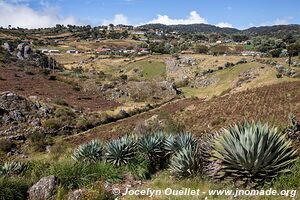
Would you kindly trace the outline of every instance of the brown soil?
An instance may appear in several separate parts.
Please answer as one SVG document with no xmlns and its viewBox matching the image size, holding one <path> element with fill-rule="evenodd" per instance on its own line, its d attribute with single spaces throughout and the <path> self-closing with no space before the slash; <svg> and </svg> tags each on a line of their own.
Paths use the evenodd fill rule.
<svg viewBox="0 0 300 200">
<path fill-rule="evenodd" d="M 103 96 L 98 92 L 92 92 L 90 91 L 86 92 L 78 91 L 74 90 L 72 85 L 60 81 L 54 80 L 48 80 L 48 77 L 38 72 L 38 70 L 32 68 L 29 70 L 35 74 L 32 75 L 25 73 L 23 69 L 17 67 L 13 67 L 0 67 L 0 74 L 1 78 L 0 83 L 0 92 L 8 91 L 12 91 L 24 96 L 37 96 L 46 101 L 50 102 L 55 99 L 65 100 L 69 105 L 74 107 L 78 109 L 85 109 L 93 111 L 106 110 L 119 105 L 119 103 L 113 101 L 105 100 Z"/>
<path fill-rule="evenodd" d="M 185 125 L 188 131 L 190 131 L 196 135 L 200 135 L 206 132 L 218 130 L 222 127 L 230 125 L 234 122 L 246 120 L 258 120 L 279 126 L 283 126 L 287 124 L 288 113 L 293 112 L 299 119 L 300 115 L 300 81 L 294 81 L 296 82 L 284 83 L 262 87 L 228 95 L 221 97 L 217 97 L 207 101 L 201 100 L 194 100 L 188 99 L 180 100 L 165 105 L 157 109 L 122 120 L 95 128 L 85 133 L 73 136 L 67 139 L 69 143 L 80 144 L 95 138 L 99 138 L 102 140 L 106 141 L 131 132 L 137 123 L 143 120 L 147 119 L 156 114 L 163 112 L 169 113 L 175 120 L 179 121 Z"/>
</svg>

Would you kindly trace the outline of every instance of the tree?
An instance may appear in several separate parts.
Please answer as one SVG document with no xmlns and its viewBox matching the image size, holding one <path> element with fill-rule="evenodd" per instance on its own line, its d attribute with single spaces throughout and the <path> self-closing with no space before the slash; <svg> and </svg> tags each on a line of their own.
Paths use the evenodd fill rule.
<svg viewBox="0 0 300 200">
<path fill-rule="evenodd" d="M 293 55 L 294 56 L 295 56 L 299 55 L 300 51 L 300 42 L 298 42 L 293 44 L 292 44 L 287 47 L 288 54 L 289 58 L 289 65 L 291 65 Z"/>
<path fill-rule="evenodd" d="M 296 39 L 292 36 L 294 35 L 288 34 L 287 36 L 283 38 L 283 41 L 287 44 L 289 45 L 295 43 L 296 41 Z"/>
<path fill-rule="evenodd" d="M 239 35 L 241 34 L 237 35 L 232 35 L 232 40 L 236 42 L 241 42 L 245 41 L 249 39 L 248 36 L 244 35 Z"/>
<path fill-rule="evenodd" d="M 195 45 L 194 49 L 195 53 L 206 54 L 208 51 L 209 50 L 207 46 L 205 45 L 200 45 L 202 44 L 198 45 L 200 44 L 196 45 Z"/>
<path fill-rule="evenodd" d="M 276 48 L 278 49 L 273 49 L 269 51 L 269 52 L 273 58 L 278 57 L 279 57 L 282 51 L 282 48 Z"/>
</svg>

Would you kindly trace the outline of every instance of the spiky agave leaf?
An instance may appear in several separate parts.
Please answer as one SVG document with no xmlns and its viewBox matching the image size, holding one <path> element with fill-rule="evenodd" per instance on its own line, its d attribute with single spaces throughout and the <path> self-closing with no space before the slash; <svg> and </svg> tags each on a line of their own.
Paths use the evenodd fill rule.
<svg viewBox="0 0 300 200">
<path fill-rule="evenodd" d="M 190 147 L 191 149 L 195 149 L 197 146 L 198 142 L 196 138 L 194 138 L 192 134 L 188 132 L 183 132 L 177 135 L 171 135 L 166 139 L 165 144 L 165 149 L 169 154 L 173 154 L 179 151 L 184 148 Z"/>
<path fill-rule="evenodd" d="M 166 137 L 166 135 L 162 132 L 157 132 L 157 133 L 145 135 L 143 137 L 142 136 L 138 142 L 138 146 L 140 151 L 146 156 L 150 163 L 152 167 L 154 167 L 158 164 L 164 164 L 160 162 L 163 162 L 162 157 L 163 159 L 165 155 L 164 144 Z"/>
<path fill-rule="evenodd" d="M 280 173 L 287 172 L 289 166 L 297 160 L 296 152 L 292 147 L 291 141 L 286 139 L 285 135 L 278 133 L 276 128 L 270 127 L 266 124 L 251 122 L 252 123 L 246 122 L 245 123 L 232 126 L 228 129 L 224 129 L 223 134 L 216 138 L 213 145 L 212 156 L 212 161 L 219 163 L 220 169 L 215 174 L 215 178 L 228 180 L 237 182 L 241 182 L 245 185 L 254 184 L 261 184 L 275 177 Z"/>
<path fill-rule="evenodd" d="M 24 163 L 16 161 L 13 161 L 9 162 L 5 162 L 3 166 L 1 168 L 1 174 L 2 176 L 19 175 L 23 173 L 26 169 L 26 165 Z"/>
<path fill-rule="evenodd" d="M 103 155 L 104 148 L 102 143 L 98 140 L 93 140 L 88 143 L 81 145 L 76 149 L 74 151 L 72 157 L 75 161 L 81 161 L 92 162 L 96 162 L 102 159 Z"/>
<path fill-rule="evenodd" d="M 134 137 L 130 136 L 131 135 L 127 135 L 121 138 L 111 141 L 107 146 L 106 151 L 106 161 L 118 167 L 122 165 L 123 164 L 128 164 L 134 157 L 136 153 L 137 147 L 137 143 Z"/>
<path fill-rule="evenodd" d="M 176 153 L 171 157 L 170 164 L 170 169 L 173 174 L 180 178 L 192 176 L 203 173 L 203 162 L 200 149 L 196 147 L 192 148 L 191 146 L 187 146 L 189 147 L 183 148 Z"/>
</svg>

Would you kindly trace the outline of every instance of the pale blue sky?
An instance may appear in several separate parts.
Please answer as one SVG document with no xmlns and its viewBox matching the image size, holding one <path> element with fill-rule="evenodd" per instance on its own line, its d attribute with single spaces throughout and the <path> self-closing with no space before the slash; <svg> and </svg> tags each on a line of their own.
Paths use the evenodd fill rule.
<svg viewBox="0 0 300 200">
<path fill-rule="evenodd" d="M 152 22 L 159 22 L 168 24 L 193 23 L 205 23 L 222 26 L 228 26 L 242 29 L 254 26 L 281 24 L 300 24 L 300 0 L 251 0 L 247 1 L 243 0 L 218 0 L 214 1 L 210 0 L 85 0 L 5 0 L 0 0 L 0 26 L 5 26 L 9 24 L 22 27 L 30 27 L 51 26 L 56 23 L 61 23 L 66 24 L 70 23 L 98 25 L 110 23 L 123 23 L 137 25 Z"/>
</svg>

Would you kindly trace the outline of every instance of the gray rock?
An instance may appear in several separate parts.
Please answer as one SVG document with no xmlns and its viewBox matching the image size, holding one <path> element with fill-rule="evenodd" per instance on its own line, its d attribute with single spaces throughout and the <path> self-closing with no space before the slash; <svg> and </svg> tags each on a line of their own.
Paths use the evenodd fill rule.
<svg viewBox="0 0 300 200">
<path fill-rule="evenodd" d="M 85 195 L 87 192 L 87 190 L 85 189 L 79 189 L 74 191 L 73 191 L 69 194 L 68 199 L 69 200 L 81 200 L 85 199 Z"/>
<path fill-rule="evenodd" d="M 24 133 L 24 128 L 32 126 L 40 126 L 42 119 L 48 119 L 52 112 L 52 109 L 44 105 L 42 105 L 38 102 L 34 102 L 30 100 L 11 92 L 0 93 L 0 132 L 0 136 L 3 135 L 8 136 L 22 134 Z"/>
<path fill-rule="evenodd" d="M 12 51 L 11 47 L 10 46 L 6 41 L 2 46 L 7 52 L 11 53 Z"/>
<path fill-rule="evenodd" d="M 45 200 L 54 199 L 54 196 L 57 190 L 57 178 L 54 176 L 47 176 L 49 177 L 44 177 L 41 179 L 29 189 L 28 193 L 29 195 L 29 200 Z"/>
<path fill-rule="evenodd" d="M 26 45 L 24 48 L 24 56 L 23 54 L 24 58 L 28 58 L 29 56 L 29 52 L 30 54 L 31 49 L 29 45 Z"/>
</svg>

